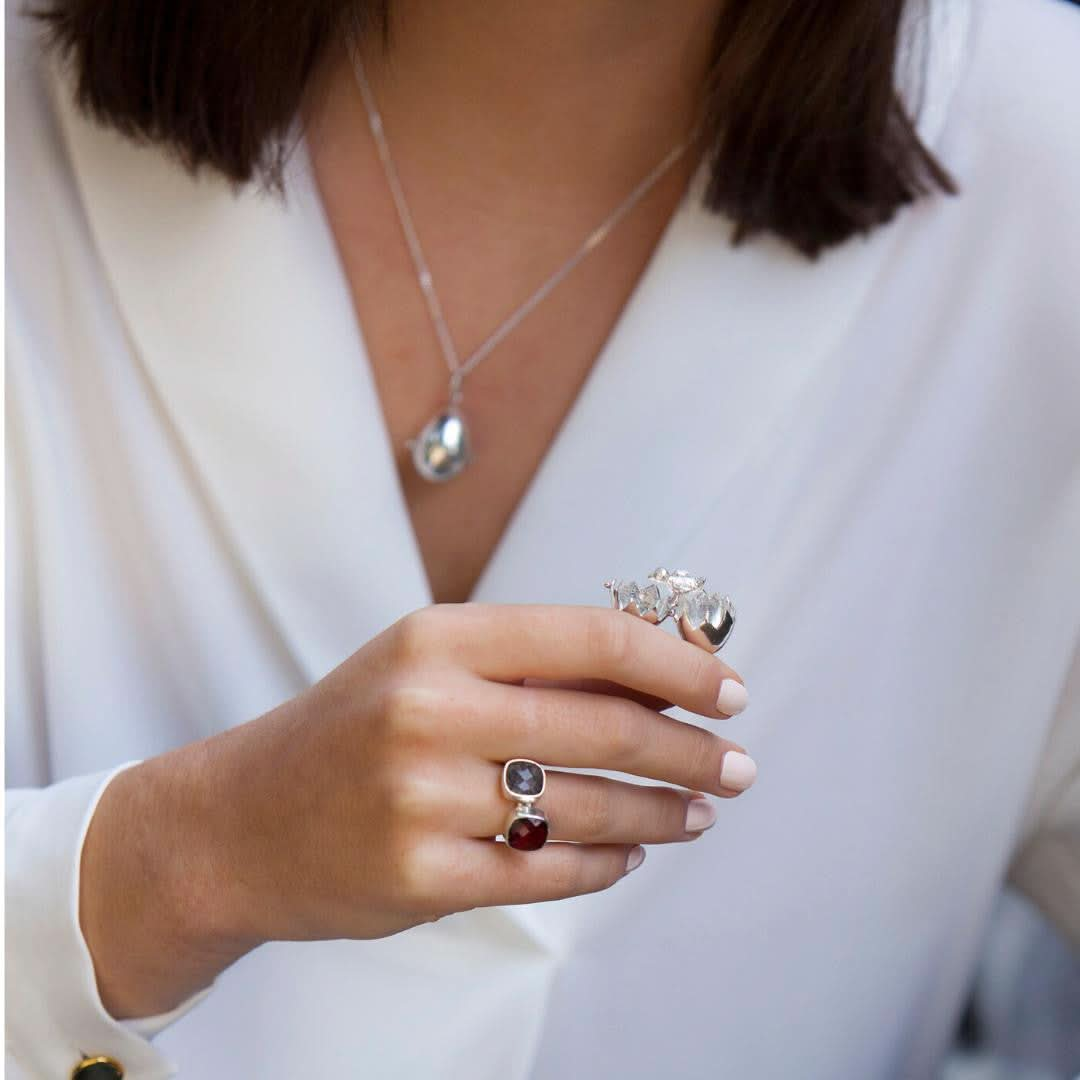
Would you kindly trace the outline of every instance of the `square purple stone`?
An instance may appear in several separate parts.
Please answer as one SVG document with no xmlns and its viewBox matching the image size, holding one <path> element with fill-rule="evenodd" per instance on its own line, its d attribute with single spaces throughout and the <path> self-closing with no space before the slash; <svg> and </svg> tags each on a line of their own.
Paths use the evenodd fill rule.
<svg viewBox="0 0 1080 1080">
<path fill-rule="evenodd" d="M 505 782 L 508 789 L 511 793 L 519 797 L 528 799 L 537 797 L 543 789 L 544 776 L 541 768 L 536 764 L 530 761 L 518 759 L 507 763 L 504 770 Z"/>
</svg>

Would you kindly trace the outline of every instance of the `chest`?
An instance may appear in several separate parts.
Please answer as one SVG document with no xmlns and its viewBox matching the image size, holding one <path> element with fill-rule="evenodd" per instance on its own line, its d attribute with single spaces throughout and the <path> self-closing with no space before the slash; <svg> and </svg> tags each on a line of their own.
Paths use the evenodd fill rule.
<svg viewBox="0 0 1080 1080">
<path fill-rule="evenodd" d="M 603 330 L 572 334 L 545 314 L 528 333 L 490 356 L 468 381 L 460 409 L 468 426 L 471 460 L 462 472 L 442 483 L 431 482 L 416 472 L 407 443 L 448 400 L 447 369 L 438 350 L 431 348 L 429 328 L 421 313 L 413 311 L 412 280 L 375 284 L 359 269 L 353 280 L 353 295 L 369 353 L 372 377 L 399 484 L 434 602 L 459 602 L 468 599 L 590 373 Z M 413 312 L 413 319 L 403 318 L 393 308 Z"/>
<path fill-rule="evenodd" d="M 401 491 L 435 602 L 468 600 L 578 397 L 681 198 L 687 182 L 687 170 L 674 170 L 534 308 L 530 301 L 574 257 L 595 224 L 595 208 L 540 229 L 529 221 L 529 195 L 518 206 L 490 216 L 451 207 L 449 226 L 431 228 L 422 240 L 447 328 L 462 366 L 480 345 L 530 303 L 529 313 L 466 376 L 461 407 L 468 427 L 473 459 L 463 472 L 440 484 L 423 479 L 415 470 L 406 444 L 448 401 L 450 364 L 442 348 L 384 179 L 371 161 L 351 160 L 346 169 L 335 150 L 314 140 L 312 155 L 315 179 L 360 331 Z M 358 198 L 355 176 L 364 191 Z"/>
</svg>

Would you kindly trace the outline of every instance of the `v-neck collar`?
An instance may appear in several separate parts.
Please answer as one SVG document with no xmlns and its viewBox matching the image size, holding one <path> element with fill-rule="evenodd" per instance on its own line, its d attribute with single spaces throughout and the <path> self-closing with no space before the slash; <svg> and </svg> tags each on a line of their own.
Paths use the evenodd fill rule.
<svg viewBox="0 0 1080 1080">
<path fill-rule="evenodd" d="M 236 191 L 214 174 L 192 178 L 158 149 L 135 144 L 94 124 L 77 111 L 61 77 L 55 83 L 57 106 L 97 248 L 143 373 L 182 454 L 189 459 L 241 573 L 246 576 L 307 682 L 317 679 L 398 616 L 431 600 L 346 284 L 313 186 L 291 182 L 285 201 L 250 184 Z"/>
</svg>

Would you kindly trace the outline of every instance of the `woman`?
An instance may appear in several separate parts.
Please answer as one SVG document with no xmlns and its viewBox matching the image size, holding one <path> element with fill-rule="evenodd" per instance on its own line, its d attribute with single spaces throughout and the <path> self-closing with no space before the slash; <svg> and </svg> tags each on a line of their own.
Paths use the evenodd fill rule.
<svg viewBox="0 0 1080 1080">
<path fill-rule="evenodd" d="M 1057 0 L 911 3 L 434 3 L 224 5 L 59 3 L 42 20 L 16 19 L 9 43 L 8 917 L 9 1066 L 28 1076 L 234 1076 L 496 1077 L 918 1077 L 931 1075 L 957 1014 L 988 910 L 1006 873 L 1080 939 L 1080 724 L 1077 387 L 1080 148 L 1065 129 L 1080 94 L 1080 17 Z M 645 576 L 660 561 L 705 575 L 741 608 L 728 660 L 609 605 L 604 580 Z M 526 852 L 498 842 L 511 807 L 499 780 L 509 760 L 544 762 L 550 842 Z"/>
</svg>

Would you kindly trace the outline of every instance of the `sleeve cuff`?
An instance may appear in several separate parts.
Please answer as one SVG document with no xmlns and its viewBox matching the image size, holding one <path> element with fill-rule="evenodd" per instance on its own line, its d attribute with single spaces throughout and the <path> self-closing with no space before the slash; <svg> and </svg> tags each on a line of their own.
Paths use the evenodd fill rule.
<svg viewBox="0 0 1080 1080">
<path fill-rule="evenodd" d="M 82 1057 L 105 1054 L 124 1066 L 126 1080 L 162 1080 L 175 1074 L 177 1068 L 156 1050 L 148 1040 L 196 1006 L 213 988 L 201 990 L 172 1011 L 157 1016 L 121 1021 L 110 1016 L 101 1002 L 90 953 L 79 924 L 79 874 L 83 840 L 102 793 L 114 776 L 139 762 L 131 761 L 105 772 L 73 778 L 41 789 L 8 790 L 6 813 L 6 922 L 7 1052 L 28 1076 L 67 1077 Z"/>
</svg>

